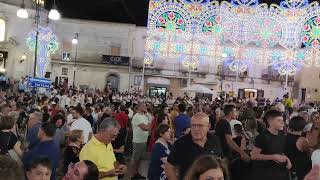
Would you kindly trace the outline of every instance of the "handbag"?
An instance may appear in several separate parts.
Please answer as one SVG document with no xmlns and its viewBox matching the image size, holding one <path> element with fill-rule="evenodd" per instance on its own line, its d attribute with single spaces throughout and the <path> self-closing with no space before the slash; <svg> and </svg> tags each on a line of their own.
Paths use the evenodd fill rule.
<svg viewBox="0 0 320 180">
<path fill-rule="evenodd" d="M 11 135 L 10 133 L 5 149 L 1 149 L 1 153 L 13 160 L 16 161 L 19 166 L 22 166 L 23 164 L 17 153 L 16 153 L 14 149 L 12 149 L 8 150 L 11 137 Z"/>
</svg>

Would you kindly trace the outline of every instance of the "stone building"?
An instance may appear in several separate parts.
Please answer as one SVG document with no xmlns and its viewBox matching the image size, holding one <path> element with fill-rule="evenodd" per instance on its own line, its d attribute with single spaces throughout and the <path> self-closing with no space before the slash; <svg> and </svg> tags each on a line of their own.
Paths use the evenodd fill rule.
<svg viewBox="0 0 320 180">
<path fill-rule="evenodd" d="M 187 85 L 189 71 L 174 59 L 160 60 L 143 68 L 144 46 L 147 31 L 145 27 L 128 24 L 62 18 L 61 20 L 53 22 L 46 19 L 48 12 L 44 10 L 40 13 L 42 18 L 41 25 L 50 27 L 57 36 L 59 44 L 59 50 L 51 56 L 51 62 L 47 70 L 47 75 L 54 83 L 67 80 L 70 87 L 74 82 L 76 86 L 97 89 L 103 89 L 107 83 L 111 83 L 113 87 L 121 92 L 140 88 L 143 83 L 144 92 L 151 95 L 170 92 L 176 96 L 184 94 L 179 90 Z M 280 76 L 270 67 L 249 65 L 248 71 L 239 75 L 238 82 L 235 82 L 236 78 L 235 73 L 230 71 L 226 64 L 217 63 L 213 59 L 201 63 L 197 69 L 191 72 L 191 82 L 204 85 L 217 93 L 222 92 L 249 97 L 257 97 L 257 92 L 263 92 L 264 97 L 274 99 L 283 95 L 288 90 L 295 99 L 302 98 L 308 101 L 320 101 L 320 84 L 319 69 L 309 68 L 302 69 L 295 77 L 289 77 L 288 89 L 284 91 L 285 78 Z M 33 74 L 34 53 L 28 50 L 26 43 L 26 36 L 34 27 L 34 12 L 33 0 L 26 1 L 30 19 L 20 19 L 15 15 L 22 1 L 14 0 L 0 0 L 0 51 L 8 56 L 4 67 L 7 76 L 19 79 L 20 77 Z M 77 45 L 70 43 L 77 32 L 79 36 Z M 26 59 L 21 58 L 25 53 Z"/>
</svg>

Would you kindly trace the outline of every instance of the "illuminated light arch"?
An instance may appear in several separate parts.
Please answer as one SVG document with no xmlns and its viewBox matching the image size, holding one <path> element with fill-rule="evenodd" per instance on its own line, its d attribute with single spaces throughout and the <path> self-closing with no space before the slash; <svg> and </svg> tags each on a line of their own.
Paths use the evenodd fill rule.
<svg viewBox="0 0 320 180">
<path fill-rule="evenodd" d="M 295 72 L 299 70 L 304 66 L 310 66 L 312 63 L 308 57 L 308 51 L 300 50 L 289 50 L 281 51 L 277 50 L 272 52 L 271 53 L 272 59 L 272 64 L 274 68 L 278 71 L 280 75 L 291 75 L 295 74 Z"/>
<path fill-rule="evenodd" d="M 281 19 L 277 11 L 273 11 L 268 9 L 265 8 L 267 7 L 260 7 L 259 11 L 254 21 L 254 29 L 256 29 L 256 33 L 254 35 L 254 43 L 259 47 L 268 48 L 276 46 L 280 42 L 283 35 L 284 28 L 283 27 Z"/>
<path fill-rule="evenodd" d="M 320 14 L 317 16 L 315 16 L 306 21 L 304 25 L 303 24 L 302 35 L 302 43 L 306 46 L 316 48 L 320 48 Z"/>
<path fill-rule="evenodd" d="M 225 14 L 228 12 L 224 12 L 220 10 L 219 6 L 210 6 L 210 7 L 198 16 L 197 17 L 196 33 L 202 35 L 198 35 L 202 38 L 202 40 L 209 44 L 222 44 L 226 42 L 228 40 L 232 33 L 232 25 L 233 27 L 232 20 Z"/>
<path fill-rule="evenodd" d="M 279 5 L 275 4 L 259 4 L 258 0 L 233 0 L 220 2 L 211 0 L 151 0 L 149 10 L 148 34 L 146 46 L 146 63 L 152 63 L 150 59 L 154 59 L 161 55 L 167 57 L 174 57 L 169 60 L 181 60 L 185 61 L 186 66 L 193 66 L 200 63 L 204 59 L 222 59 L 225 47 L 230 45 L 227 41 L 232 41 L 234 61 L 245 61 L 257 64 L 271 65 L 276 64 L 282 64 L 281 69 L 292 69 L 287 72 L 289 73 L 294 69 L 299 69 L 299 66 L 310 66 L 310 58 L 316 65 L 320 65 L 320 61 L 319 40 L 314 43 L 315 47 L 311 44 L 310 38 L 303 37 L 303 25 L 310 19 L 319 15 L 319 3 L 313 2 L 309 4 L 308 0 L 283 0 Z M 299 54 L 303 40 L 308 47 L 300 56 L 294 55 L 295 60 L 290 61 L 285 58 L 277 61 L 273 60 L 273 54 L 278 44 L 284 48 L 280 52 L 282 58 L 287 56 L 286 50 Z M 312 36 L 314 40 L 320 32 L 320 28 L 313 31 Z M 234 66 L 242 66 L 241 63 L 233 62 Z M 318 22 L 315 17 L 312 21 L 314 26 L 314 22 Z M 297 68 L 288 68 L 296 65 Z"/>
<path fill-rule="evenodd" d="M 155 9 L 154 8 L 154 12 L 150 14 L 148 21 L 148 29 L 155 31 L 155 30 L 160 32 L 167 31 L 179 33 L 183 31 L 186 32 L 191 32 L 192 23 L 192 19 L 190 15 L 183 5 L 178 3 L 171 3 L 169 4 L 165 4 Z"/>
<path fill-rule="evenodd" d="M 50 55 L 54 53 L 58 50 L 58 45 L 57 38 L 53 32 L 49 27 L 39 27 L 38 30 L 39 34 L 38 36 L 37 57 L 36 76 L 39 77 L 44 77 L 46 72 L 46 70 L 50 60 Z M 36 36 L 37 32 L 38 31 L 34 30 L 29 33 L 29 34 L 26 40 L 27 46 L 28 46 L 30 51 L 35 51 L 36 45 Z"/>
</svg>

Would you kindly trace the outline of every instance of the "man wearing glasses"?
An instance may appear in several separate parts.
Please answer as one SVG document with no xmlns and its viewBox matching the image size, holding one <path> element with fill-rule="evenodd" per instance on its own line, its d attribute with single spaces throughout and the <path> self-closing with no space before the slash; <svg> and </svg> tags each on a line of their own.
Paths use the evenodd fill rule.
<svg viewBox="0 0 320 180">
<path fill-rule="evenodd" d="M 204 113 L 197 113 L 192 117 L 190 126 L 191 128 L 191 133 L 185 135 L 178 139 L 175 143 L 169 155 L 165 168 L 166 175 L 168 180 L 172 180 L 183 179 L 187 171 L 194 161 L 197 158 L 202 155 L 211 155 L 219 157 L 223 156 L 221 145 L 219 139 L 214 135 L 209 133 L 210 126 L 209 117 Z M 179 174 L 179 178 L 176 174 L 177 170 Z"/>
<path fill-rule="evenodd" d="M 119 132 L 120 126 L 117 121 L 110 117 L 104 119 L 101 123 L 98 128 L 97 134 L 94 136 L 92 138 L 82 149 L 79 156 L 80 160 L 89 160 L 96 164 L 98 168 L 99 172 L 99 180 L 116 180 L 118 175 L 121 175 L 125 173 L 127 168 L 126 166 L 117 162 L 115 156 L 111 142 L 115 140 Z"/>
</svg>

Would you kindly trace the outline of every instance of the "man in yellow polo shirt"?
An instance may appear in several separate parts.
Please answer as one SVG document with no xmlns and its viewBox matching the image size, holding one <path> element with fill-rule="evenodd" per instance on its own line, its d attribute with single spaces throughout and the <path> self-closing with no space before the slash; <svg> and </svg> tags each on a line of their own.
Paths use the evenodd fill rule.
<svg viewBox="0 0 320 180">
<path fill-rule="evenodd" d="M 99 180 L 117 180 L 117 176 L 124 174 L 127 168 L 125 165 L 117 163 L 111 142 L 114 141 L 117 136 L 120 127 L 117 121 L 110 117 L 103 120 L 100 125 L 97 133 L 82 149 L 79 156 L 80 160 L 89 160 L 96 164 L 98 168 L 99 172 Z"/>
</svg>

